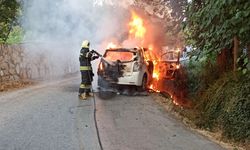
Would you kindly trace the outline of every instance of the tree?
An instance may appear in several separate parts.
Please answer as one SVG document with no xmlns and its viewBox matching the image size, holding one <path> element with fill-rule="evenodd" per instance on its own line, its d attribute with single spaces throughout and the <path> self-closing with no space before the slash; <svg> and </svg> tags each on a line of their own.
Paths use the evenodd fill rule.
<svg viewBox="0 0 250 150">
<path fill-rule="evenodd" d="M 237 68 L 237 59 L 242 50 L 248 47 L 250 40 L 250 1 L 248 0 L 193 0 L 188 7 L 187 16 L 187 20 L 185 23 L 185 31 L 188 42 L 200 53 L 204 52 L 206 55 L 211 54 L 218 54 L 223 48 L 233 49 L 234 61 L 234 70 L 238 69 Z"/>
<path fill-rule="evenodd" d="M 16 0 L 0 0 L 0 43 L 5 43 L 7 40 L 12 29 L 15 25 L 17 25 L 18 14 L 20 13 L 20 2 L 19 2 Z"/>
</svg>

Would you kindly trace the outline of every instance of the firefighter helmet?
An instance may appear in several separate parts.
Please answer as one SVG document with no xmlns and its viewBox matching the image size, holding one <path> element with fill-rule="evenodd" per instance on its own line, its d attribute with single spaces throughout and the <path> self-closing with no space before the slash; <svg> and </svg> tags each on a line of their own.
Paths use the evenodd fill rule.
<svg viewBox="0 0 250 150">
<path fill-rule="evenodd" d="M 87 40 L 84 40 L 82 43 L 82 48 L 89 48 L 90 44 L 91 43 Z"/>
</svg>

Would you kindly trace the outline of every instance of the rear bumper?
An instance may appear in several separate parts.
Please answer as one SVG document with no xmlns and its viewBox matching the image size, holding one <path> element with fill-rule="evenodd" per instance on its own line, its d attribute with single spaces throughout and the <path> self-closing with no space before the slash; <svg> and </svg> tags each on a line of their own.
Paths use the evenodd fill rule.
<svg viewBox="0 0 250 150">
<path fill-rule="evenodd" d="M 118 78 L 118 83 L 116 84 L 127 85 L 132 85 L 141 86 L 142 82 L 142 80 L 143 74 L 142 74 L 139 72 L 133 72 L 130 76 L 126 76 Z"/>
<path fill-rule="evenodd" d="M 114 88 L 118 85 L 130 85 L 141 86 L 142 82 L 142 80 L 143 74 L 139 72 L 133 72 L 131 75 L 127 76 L 119 77 L 117 82 L 109 80 L 107 78 L 102 76 L 98 76 L 98 86 L 107 88 L 109 87 Z"/>
</svg>

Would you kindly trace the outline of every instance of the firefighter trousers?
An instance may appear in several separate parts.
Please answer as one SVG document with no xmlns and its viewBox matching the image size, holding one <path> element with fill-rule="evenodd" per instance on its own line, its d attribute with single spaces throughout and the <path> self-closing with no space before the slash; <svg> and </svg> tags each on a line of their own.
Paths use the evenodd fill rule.
<svg viewBox="0 0 250 150">
<path fill-rule="evenodd" d="M 93 79 L 92 74 L 92 70 L 84 70 L 86 71 L 81 71 L 81 82 L 79 90 L 79 95 L 83 93 L 89 94 L 91 91 L 91 83 Z"/>
</svg>

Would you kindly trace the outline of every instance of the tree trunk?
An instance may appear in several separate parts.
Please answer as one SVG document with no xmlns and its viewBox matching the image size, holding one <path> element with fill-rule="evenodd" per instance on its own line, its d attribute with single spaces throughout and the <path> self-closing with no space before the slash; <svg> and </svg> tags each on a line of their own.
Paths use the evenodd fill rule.
<svg viewBox="0 0 250 150">
<path fill-rule="evenodd" d="M 239 40 L 237 36 L 234 36 L 233 42 L 234 40 L 233 54 L 233 61 L 234 59 L 233 65 L 234 63 L 233 68 L 234 72 L 238 71 L 237 70 L 237 61 L 239 50 Z"/>
<path fill-rule="evenodd" d="M 225 47 L 224 49 L 222 49 L 220 53 L 217 54 L 216 62 L 217 64 L 219 73 L 222 74 L 224 71 L 225 73 L 226 68 L 225 70 L 226 67 L 225 67 L 227 63 L 226 64 L 227 57 L 226 59 L 226 54 L 225 54 L 227 50 Z"/>
<path fill-rule="evenodd" d="M 250 44 L 249 42 L 247 49 L 248 58 L 250 59 Z"/>
</svg>

